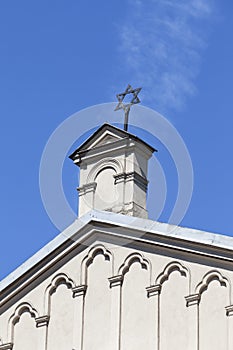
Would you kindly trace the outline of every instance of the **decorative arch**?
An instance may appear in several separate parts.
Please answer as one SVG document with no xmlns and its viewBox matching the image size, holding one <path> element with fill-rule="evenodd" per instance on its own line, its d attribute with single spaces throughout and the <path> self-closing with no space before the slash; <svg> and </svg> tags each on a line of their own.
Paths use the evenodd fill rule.
<svg viewBox="0 0 233 350">
<path fill-rule="evenodd" d="M 107 167 L 110 167 L 114 169 L 116 173 L 116 174 L 124 172 L 123 171 L 123 167 L 121 163 L 118 160 L 114 159 L 108 157 L 101 160 L 94 165 L 87 177 L 87 183 L 91 183 L 94 182 L 97 176 L 100 171 Z"/>
<path fill-rule="evenodd" d="M 178 261 L 172 261 L 166 265 L 163 271 L 163 272 L 160 273 L 156 279 L 156 284 L 162 285 L 163 283 L 169 279 L 170 274 L 174 272 L 174 271 L 178 271 L 180 274 L 180 275 L 188 278 L 188 283 L 189 291 L 190 293 L 190 285 L 191 275 L 189 269 Z"/>
<path fill-rule="evenodd" d="M 151 283 L 151 262 L 147 259 L 140 253 L 136 252 L 137 253 L 132 253 L 126 257 L 126 258 L 123 264 L 119 267 L 118 271 L 118 275 L 122 275 L 124 276 L 129 270 L 132 264 L 136 262 L 139 262 L 142 268 L 143 269 L 148 270 L 149 274 L 150 281 Z"/>
<path fill-rule="evenodd" d="M 19 322 L 20 318 L 23 313 L 28 312 L 33 319 L 36 319 L 39 315 L 36 309 L 32 307 L 32 305 L 31 304 L 27 302 L 23 302 L 17 306 L 14 312 L 11 316 L 8 321 L 8 341 L 11 343 L 13 343 L 14 337 L 14 326 Z"/>
<path fill-rule="evenodd" d="M 230 282 L 227 277 L 223 276 L 219 271 L 215 270 L 211 270 L 205 274 L 201 282 L 196 286 L 195 291 L 195 292 L 201 296 L 201 294 L 207 290 L 209 285 L 212 281 L 217 280 L 221 286 L 228 288 L 229 296 L 229 304 L 231 304 L 231 287 Z"/>
<path fill-rule="evenodd" d="M 111 262 L 111 266 L 112 272 L 113 274 L 113 258 L 112 254 L 104 245 L 100 244 L 93 246 L 89 251 L 88 253 L 84 258 L 81 263 L 81 285 L 86 285 L 87 283 L 87 273 L 88 268 L 93 262 L 96 256 L 101 254 L 102 255 L 103 255 L 106 261 L 110 261 Z"/>
<path fill-rule="evenodd" d="M 72 279 L 68 277 L 65 273 L 59 273 L 53 278 L 51 282 L 47 287 L 44 294 L 44 314 L 49 316 L 50 314 L 50 306 L 51 298 L 52 294 L 56 292 L 57 287 L 62 284 L 64 284 L 66 285 L 68 289 L 74 288 L 75 286 L 75 285 Z"/>
</svg>

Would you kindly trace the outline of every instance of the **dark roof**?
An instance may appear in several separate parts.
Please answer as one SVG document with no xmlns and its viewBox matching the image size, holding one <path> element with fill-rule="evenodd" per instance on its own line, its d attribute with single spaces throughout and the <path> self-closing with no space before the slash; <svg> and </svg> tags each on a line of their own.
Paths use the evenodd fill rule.
<svg viewBox="0 0 233 350">
<path fill-rule="evenodd" d="M 116 127 L 110 124 L 106 123 L 105 123 L 100 127 L 83 143 L 68 157 L 72 159 L 78 152 L 89 149 L 88 148 L 88 145 L 95 141 L 99 136 L 99 135 L 107 130 L 109 130 L 113 132 L 117 132 L 119 134 L 124 138 L 130 138 L 139 142 L 140 142 L 146 146 L 153 152 L 157 152 L 157 150 L 153 147 L 135 135 L 128 132 L 122 129 Z"/>
</svg>

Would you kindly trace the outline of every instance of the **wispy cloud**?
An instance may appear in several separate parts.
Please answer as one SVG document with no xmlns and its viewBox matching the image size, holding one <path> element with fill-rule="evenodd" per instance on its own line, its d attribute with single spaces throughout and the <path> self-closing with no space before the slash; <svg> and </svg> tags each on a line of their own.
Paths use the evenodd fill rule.
<svg viewBox="0 0 233 350">
<path fill-rule="evenodd" d="M 128 15 L 121 24 L 120 30 L 121 42 L 120 51 L 121 57 L 132 77 L 130 82 L 142 85 L 144 89 L 144 103 L 154 101 L 161 111 L 167 110 L 167 108 L 173 108 L 180 109 L 184 104 L 187 96 L 191 96 L 196 93 L 195 79 L 199 72 L 202 52 L 206 45 L 209 21 L 212 17 L 213 10 L 211 0 L 128 0 L 130 10 Z"/>
</svg>

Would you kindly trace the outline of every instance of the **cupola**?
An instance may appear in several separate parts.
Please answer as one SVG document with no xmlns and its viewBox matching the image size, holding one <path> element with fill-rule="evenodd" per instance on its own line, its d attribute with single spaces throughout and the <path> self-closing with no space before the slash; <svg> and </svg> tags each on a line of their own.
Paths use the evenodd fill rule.
<svg viewBox="0 0 233 350">
<path fill-rule="evenodd" d="M 152 155 L 155 149 L 145 142 L 136 136 L 109 124 L 105 123 L 96 131 L 77 149 L 69 156 L 80 169 L 80 183 L 77 189 L 79 194 L 79 217 L 93 209 L 108 211 L 133 216 L 144 218 L 148 217 L 146 206 L 146 201 L 148 181 L 147 177 L 148 169 L 148 161 Z"/>
</svg>

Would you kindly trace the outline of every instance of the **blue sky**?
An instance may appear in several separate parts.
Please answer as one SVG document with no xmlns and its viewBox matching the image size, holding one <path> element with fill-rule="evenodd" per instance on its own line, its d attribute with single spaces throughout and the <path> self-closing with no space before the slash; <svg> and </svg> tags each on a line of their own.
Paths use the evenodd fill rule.
<svg viewBox="0 0 233 350">
<path fill-rule="evenodd" d="M 99 1 L 65 1 L 57 0 L 33 2 L 28 0 L 0 2 L 0 59 L 1 173 L 1 249 L 0 278 L 5 276 L 59 233 L 48 217 L 41 201 L 39 186 L 39 164 L 44 147 L 53 130 L 68 117 L 79 110 L 97 104 L 115 101 L 115 94 L 122 91 L 128 83 L 143 87 L 141 94 L 142 103 L 164 115 L 176 128 L 187 145 L 193 163 L 194 175 L 194 191 L 189 209 L 181 225 L 229 235 L 233 235 L 232 199 L 233 195 L 233 162 L 232 158 L 233 104 L 233 40 L 232 1 L 197 0 Z M 174 201 L 177 185 L 175 169 L 164 146 L 155 140 L 155 146 L 159 149 L 158 158 L 168 179 L 168 194 L 165 209 L 160 220 L 166 221 Z M 68 200 L 75 209 L 76 199 L 76 169 L 67 158 L 64 165 L 63 181 Z M 94 119 L 93 127 L 97 126 Z"/>
</svg>

